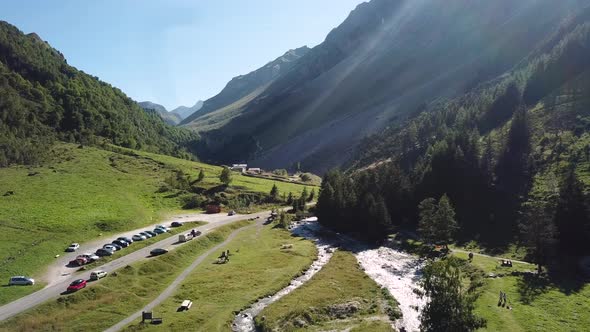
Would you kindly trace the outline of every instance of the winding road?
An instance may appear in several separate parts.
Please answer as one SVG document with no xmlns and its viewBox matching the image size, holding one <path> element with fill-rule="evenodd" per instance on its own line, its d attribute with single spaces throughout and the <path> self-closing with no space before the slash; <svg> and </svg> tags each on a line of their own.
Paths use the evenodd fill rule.
<svg viewBox="0 0 590 332">
<path fill-rule="evenodd" d="M 104 237 L 81 245 L 80 249 L 75 253 L 68 254 L 61 257 L 48 268 L 48 273 L 41 279 L 49 282 L 45 288 L 0 307 L 0 322 L 7 319 L 61 295 L 72 281 L 87 276 L 79 274 L 73 275 L 72 269 L 66 267 L 67 262 L 83 252 L 93 252 L 105 242 L 106 238 Z M 209 223 L 195 228 L 205 234 L 219 227 L 236 221 L 260 217 L 262 222 L 269 214 L 270 210 L 253 214 L 228 216 L 221 214 L 210 215 L 204 214 L 191 214 L 178 216 L 157 224 L 167 224 L 173 221 L 189 222 L 204 221 Z M 148 259 L 152 249 L 161 248 L 172 250 L 182 245 L 177 243 L 178 237 L 172 236 L 102 265 L 94 267 L 93 270 L 103 270 L 109 273 L 138 261 Z M 112 239 L 122 236 L 129 236 L 152 227 L 147 226 L 140 229 L 110 236 L 107 239 Z M 196 267 L 201 256 L 193 263 Z M 209 251 L 201 257 L 207 257 Z M 211 250 L 217 250 L 218 246 Z"/>
<path fill-rule="evenodd" d="M 241 232 L 247 229 L 257 226 L 261 227 L 265 219 L 260 219 L 262 220 L 253 225 L 241 228 L 234 231 L 229 235 L 225 241 L 217 245 L 201 255 L 187 268 L 155 299 L 143 308 L 111 327 L 105 330 L 105 332 L 115 332 L 119 331 L 134 321 L 142 316 L 142 312 L 146 311 L 146 312 L 150 311 L 169 297 L 173 295 L 180 285 L 196 267 L 200 265 L 206 258 L 215 252 L 226 246 Z"/>
</svg>

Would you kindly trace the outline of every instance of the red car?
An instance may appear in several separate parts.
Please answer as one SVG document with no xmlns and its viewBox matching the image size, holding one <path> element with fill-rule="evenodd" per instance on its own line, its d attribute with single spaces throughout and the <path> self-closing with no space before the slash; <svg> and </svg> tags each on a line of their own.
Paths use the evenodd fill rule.
<svg viewBox="0 0 590 332">
<path fill-rule="evenodd" d="M 70 284 L 67 289 L 68 292 L 74 292 L 86 287 L 87 283 L 87 281 L 83 279 L 77 279 Z"/>
<path fill-rule="evenodd" d="M 80 256 L 75 259 L 69 262 L 68 266 L 80 266 L 84 265 L 88 263 L 88 259 L 84 258 L 86 257 L 80 257 Z"/>
</svg>

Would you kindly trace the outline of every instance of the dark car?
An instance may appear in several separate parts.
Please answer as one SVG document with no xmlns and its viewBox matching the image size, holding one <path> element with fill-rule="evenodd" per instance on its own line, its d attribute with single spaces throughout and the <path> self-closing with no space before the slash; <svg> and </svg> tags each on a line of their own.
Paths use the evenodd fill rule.
<svg viewBox="0 0 590 332">
<path fill-rule="evenodd" d="M 168 252 L 168 250 L 159 248 L 149 251 L 152 256 L 156 256 L 164 254 Z"/>
<path fill-rule="evenodd" d="M 107 256 L 112 256 L 114 251 L 103 248 L 101 248 L 96 251 L 96 255 L 100 257 Z"/>
<path fill-rule="evenodd" d="M 171 227 L 181 227 L 182 225 L 182 223 L 180 222 L 174 221 L 176 222 L 172 222 L 171 225 Z"/>
<path fill-rule="evenodd" d="M 133 240 L 131 238 L 127 237 L 121 237 L 117 238 L 117 240 L 122 241 L 124 241 L 128 243 L 128 244 L 132 244 L 133 242 Z"/>
<path fill-rule="evenodd" d="M 159 234 L 152 231 L 146 230 L 145 233 L 147 233 L 153 237 L 157 236 Z"/>
<path fill-rule="evenodd" d="M 68 292 L 73 292 L 81 289 L 86 287 L 87 283 L 87 281 L 83 279 L 77 279 L 70 284 L 67 289 Z"/>
<path fill-rule="evenodd" d="M 125 241 L 117 240 L 115 240 L 111 243 L 113 244 L 121 246 L 119 247 L 125 248 L 129 246 L 129 245 L 130 244 Z"/>
</svg>

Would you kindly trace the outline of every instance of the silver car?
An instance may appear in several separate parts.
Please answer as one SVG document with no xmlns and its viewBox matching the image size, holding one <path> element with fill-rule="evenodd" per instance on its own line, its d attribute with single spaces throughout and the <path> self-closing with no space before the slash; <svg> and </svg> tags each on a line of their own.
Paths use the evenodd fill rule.
<svg viewBox="0 0 590 332">
<path fill-rule="evenodd" d="M 34 285 L 35 282 L 33 278 L 22 276 L 14 276 L 10 278 L 9 282 L 9 286 L 12 285 Z"/>
</svg>

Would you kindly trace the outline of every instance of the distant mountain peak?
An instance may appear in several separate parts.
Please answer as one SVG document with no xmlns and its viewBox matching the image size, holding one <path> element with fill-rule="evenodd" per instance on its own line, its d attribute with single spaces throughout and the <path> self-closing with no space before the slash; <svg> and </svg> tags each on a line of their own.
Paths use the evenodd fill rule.
<svg viewBox="0 0 590 332">
<path fill-rule="evenodd" d="M 194 105 L 190 107 L 184 106 L 180 106 L 173 110 L 171 112 L 176 114 L 180 116 L 182 120 L 183 120 L 190 116 L 201 109 L 204 103 L 201 99 L 194 104 Z"/>
</svg>

